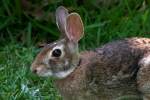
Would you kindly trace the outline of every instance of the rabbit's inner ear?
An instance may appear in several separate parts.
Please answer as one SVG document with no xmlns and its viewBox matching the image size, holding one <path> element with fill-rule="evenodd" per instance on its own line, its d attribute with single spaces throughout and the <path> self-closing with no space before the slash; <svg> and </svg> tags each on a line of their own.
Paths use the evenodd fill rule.
<svg viewBox="0 0 150 100">
<path fill-rule="evenodd" d="M 69 40 L 75 42 L 77 42 L 83 37 L 84 33 L 84 28 L 80 15 L 76 13 L 72 13 L 67 17 L 66 24 L 66 34 Z"/>
</svg>

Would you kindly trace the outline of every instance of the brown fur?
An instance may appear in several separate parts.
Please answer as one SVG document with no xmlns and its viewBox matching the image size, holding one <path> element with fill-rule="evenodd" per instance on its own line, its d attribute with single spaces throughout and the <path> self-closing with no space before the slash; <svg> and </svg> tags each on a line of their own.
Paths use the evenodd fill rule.
<svg viewBox="0 0 150 100">
<path fill-rule="evenodd" d="M 122 96 L 129 95 L 143 96 L 143 95 L 148 98 L 150 95 L 150 76 L 149 78 L 150 70 L 150 65 L 144 66 L 144 63 L 143 58 L 149 56 L 150 50 L 150 39 L 144 38 L 130 38 L 132 39 L 128 39 L 112 42 L 107 44 L 101 47 L 94 50 L 82 52 L 80 54 L 80 59 L 81 61 L 79 66 L 77 66 L 75 70 L 67 77 L 63 79 L 57 80 L 56 81 L 56 85 L 62 95 L 65 99 L 66 100 L 112 100 L 118 98 Z M 40 61 L 45 55 L 48 50 L 46 47 L 45 51 L 40 53 L 39 57 L 37 57 L 36 61 L 40 62 Z"/>
<path fill-rule="evenodd" d="M 150 52 L 150 44 L 149 46 L 150 39 L 142 38 L 130 38 L 132 39 L 128 39 L 115 42 L 109 43 L 105 45 L 101 48 L 97 48 L 96 50 L 83 52 L 81 54 L 81 64 L 76 69 L 73 73 L 64 79 L 58 80 L 56 80 L 56 85 L 57 85 L 60 92 L 67 100 L 112 100 L 117 98 L 121 96 L 130 95 L 136 95 L 140 97 L 140 91 L 137 90 L 137 85 L 138 85 L 140 89 L 141 86 L 139 84 L 143 84 L 142 86 L 147 82 L 150 82 L 150 76 L 149 78 L 150 70 L 146 69 L 148 68 L 143 69 L 143 66 L 139 66 L 138 63 L 145 55 L 144 54 L 148 52 Z M 142 73 L 144 72 L 138 71 L 139 67 L 142 71 L 142 69 L 146 71 L 144 75 L 139 79 L 137 81 L 136 78 L 137 73 Z M 150 95 L 150 91 L 146 94 Z M 149 68 L 147 69 L 150 69 L 150 66 L 146 66 Z M 146 88 L 150 87 L 150 85 L 146 87 L 144 88 Z M 137 83 L 140 79 L 140 83 L 139 81 L 138 84 Z"/>
</svg>

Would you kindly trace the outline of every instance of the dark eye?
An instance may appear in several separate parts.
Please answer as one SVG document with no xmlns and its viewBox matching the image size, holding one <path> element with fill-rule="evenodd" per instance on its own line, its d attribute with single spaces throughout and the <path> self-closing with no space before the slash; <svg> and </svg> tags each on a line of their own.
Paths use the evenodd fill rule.
<svg viewBox="0 0 150 100">
<path fill-rule="evenodd" d="M 55 57 L 60 57 L 62 53 L 60 49 L 55 49 L 54 51 L 53 49 L 52 56 Z"/>
</svg>

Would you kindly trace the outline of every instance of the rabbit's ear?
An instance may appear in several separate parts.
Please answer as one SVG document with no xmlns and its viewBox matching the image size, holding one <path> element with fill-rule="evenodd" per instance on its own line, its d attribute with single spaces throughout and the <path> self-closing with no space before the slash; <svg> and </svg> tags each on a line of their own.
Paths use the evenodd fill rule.
<svg viewBox="0 0 150 100">
<path fill-rule="evenodd" d="M 56 23 L 58 27 L 62 34 L 64 34 L 66 31 L 65 32 L 66 28 L 66 19 L 69 14 L 68 15 L 68 11 L 65 7 L 61 6 L 57 8 L 56 11 L 55 16 L 56 14 Z"/>
<path fill-rule="evenodd" d="M 80 15 L 76 13 L 73 13 L 69 14 L 66 20 L 66 33 L 65 33 L 70 41 L 77 42 L 83 37 L 84 33 L 84 28 Z"/>
</svg>

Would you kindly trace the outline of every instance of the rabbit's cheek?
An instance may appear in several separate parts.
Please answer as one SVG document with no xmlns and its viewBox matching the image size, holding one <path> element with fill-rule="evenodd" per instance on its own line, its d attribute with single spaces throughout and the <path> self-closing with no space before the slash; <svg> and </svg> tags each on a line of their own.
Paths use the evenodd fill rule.
<svg viewBox="0 0 150 100">
<path fill-rule="evenodd" d="M 49 64 L 50 67 L 54 67 L 55 65 L 55 67 L 59 65 L 60 65 L 61 62 L 57 59 L 53 60 L 55 59 L 50 59 L 48 64 Z"/>
</svg>

